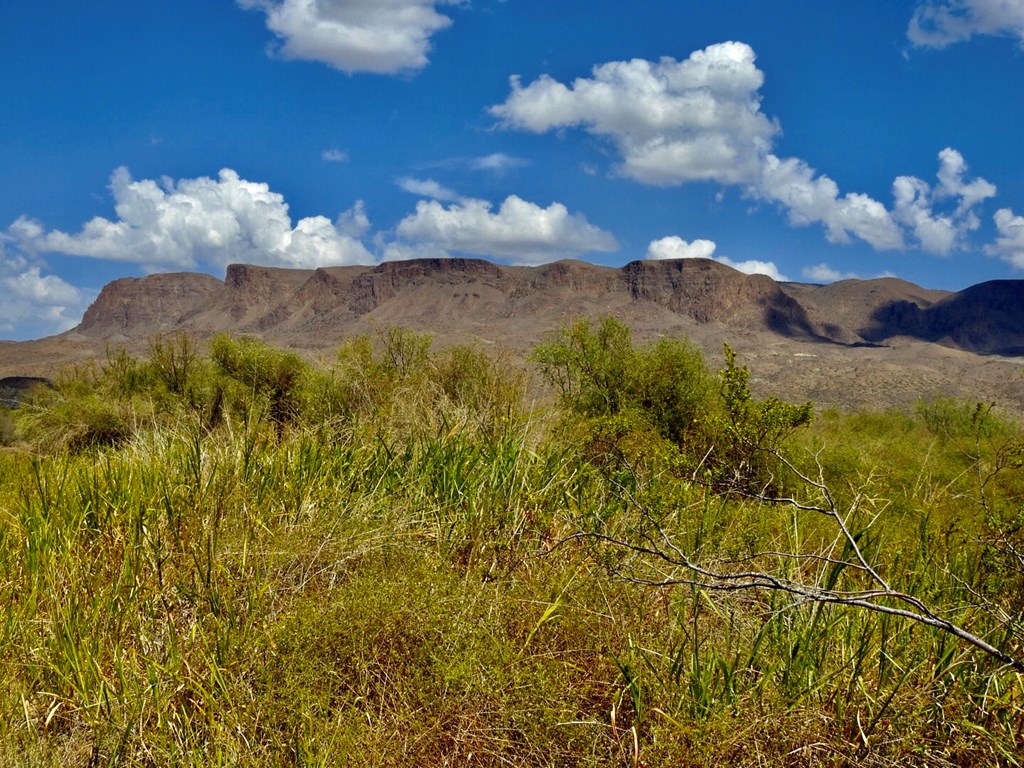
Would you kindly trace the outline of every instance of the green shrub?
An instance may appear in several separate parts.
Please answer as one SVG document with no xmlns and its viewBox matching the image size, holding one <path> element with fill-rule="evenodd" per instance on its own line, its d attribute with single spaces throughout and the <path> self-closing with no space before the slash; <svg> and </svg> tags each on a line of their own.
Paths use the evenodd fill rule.
<svg viewBox="0 0 1024 768">
<path fill-rule="evenodd" d="M 710 436 L 719 440 L 725 437 L 725 444 L 716 446 L 711 457 L 721 480 L 747 490 L 758 492 L 777 484 L 777 455 L 784 441 L 797 429 L 811 423 L 813 416 L 812 403 L 791 404 L 774 397 L 761 401 L 754 400 L 749 388 L 750 373 L 747 366 L 737 366 L 735 352 L 725 344 L 726 367 L 721 373 L 721 398 L 725 413 Z"/>
<path fill-rule="evenodd" d="M 239 406 L 246 415 L 266 415 L 280 441 L 286 428 L 297 423 L 299 416 L 299 384 L 309 367 L 295 354 L 278 350 L 254 339 L 244 338 L 235 340 L 226 335 L 219 335 L 211 344 L 211 358 L 220 373 L 236 384 L 235 393 Z"/>
<path fill-rule="evenodd" d="M 22 405 L 18 412 L 17 421 L 19 431 L 32 446 L 46 453 L 67 450 L 74 453 L 89 449 L 122 445 L 128 442 L 141 424 L 152 419 L 136 408 L 136 399 L 118 396 L 97 387 L 97 383 L 89 381 L 96 369 L 86 368 L 69 372 L 59 378 L 54 389 L 40 389 Z"/>
<path fill-rule="evenodd" d="M 595 328 L 588 320 L 580 320 L 556 333 L 550 340 L 537 346 L 531 355 L 546 380 L 557 389 L 562 408 L 585 418 L 602 418 L 631 413 L 641 427 L 653 429 L 665 438 L 682 445 L 701 433 L 706 415 L 714 406 L 713 379 L 698 348 L 682 339 L 667 339 L 637 349 L 633 344 L 629 327 L 614 318 L 606 318 Z"/>
<path fill-rule="evenodd" d="M 682 339 L 665 339 L 638 348 L 633 345 L 628 326 L 610 317 L 594 327 L 588 320 L 577 321 L 534 349 L 532 356 L 546 381 L 557 389 L 561 408 L 590 423 L 586 453 L 595 459 L 601 455 L 630 457 L 632 461 L 651 457 L 651 440 L 636 440 L 636 435 L 651 431 L 673 445 L 690 469 L 700 467 L 716 483 L 759 491 L 773 482 L 776 466 L 774 455 L 793 431 L 812 422 L 812 404 L 796 405 L 773 398 L 756 402 L 749 389 L 749 369 L 736 364 L 735 353 L 725 345 L 726 367 L 717 378 L 710 372 L 699 349 Z M 653 452 L 664 457 L 663 447 Z"/>
</svg>

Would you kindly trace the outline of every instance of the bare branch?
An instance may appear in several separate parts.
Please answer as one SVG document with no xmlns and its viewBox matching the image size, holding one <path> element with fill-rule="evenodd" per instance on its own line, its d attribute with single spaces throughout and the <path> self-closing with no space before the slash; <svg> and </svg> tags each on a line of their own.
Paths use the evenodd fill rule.
<svg viewBox="0 0 1024 768">
<path fill-rule="evenodd" d="M 649 527 L 634 541 L 595 531 L 582 531 L 561 540 L 554 547 L 573 541 L 587 541 L 608 546 L 638 557 L 640 561 L 617 565 L 606 565 L 613 574 L 631 583 L 652 587 L 689 586 L 717 592 L 772 591 L 790 595 L 800 603 L 808 602 L 852 607 L 902 618 L 945 632 L 992 657 L 1018 673 L 1024 673 L 1024 662 L 941 615 L 916 596 L 892 588 L 865 555 L 848 523 L 863 501 L 861 494 L 856 497 L 846 515 L 842 514 L 831 491 L 825 482 L 818 456 L 819 480 L 811 478 L 773 450 L 770 454 L 807 487 L 820 494 L 821 502 L 806 502 L 792 496 L 777 496 L 745 489 L 736 490 L 741 497 L 769 506 L 781 506 L 828 517 L 837 528 L 836 538 L 822 551 L 811 553 L 778 551 L 758 552 L 742 558 L 701 561 L 697 553 L 687 554 L 647 506 L 639 502 L 628 488 L 620 486 L 621 495 L 640 513 Z M 764 570 L 742 567 L 770 559 L 817 563 L 837 569 L 851 569 L 866 582 L 862 588 L 840 588 L 833 582 L 826 584 L 821 580 L 825 570 L 819 570 L 819 583 L 809 582 Z M 838 548 L 852 557 L 836 556 L 833 552 Z"/>
</svg>

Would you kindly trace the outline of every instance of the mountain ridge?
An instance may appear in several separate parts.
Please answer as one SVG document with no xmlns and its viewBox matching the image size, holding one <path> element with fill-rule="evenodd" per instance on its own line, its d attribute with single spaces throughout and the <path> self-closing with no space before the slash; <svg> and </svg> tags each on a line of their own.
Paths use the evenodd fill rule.
<svg viewBox="0 0 1024 768">
<path fill-rule="evenodd" d="M 1024 280 L 988 281 L 958 292 L 930 290 L 899 279 L 846 280 L 826 285 L 776 282 L 767 276 L 744 274 L 718 262 L 704 259 L 636 261 L 614 268 L 569 259 L 538 266 L 509 266 L 468 258 L 397 261 L 370 266 L 345 266 L 298 269 L 231 264 L 223 280 L 202 273 L 173 273 L 115 280 L 105 286 L 74 329 L 44 340 L 0 344 L 0 376 L 43 375 L 65 363 L 100 358 L 108 345 L 142 353 L 155 335 L 184 332 L 203 340 L 219 332 L 255 336 L 273 344 L 320 356 L 353 335 L 392 325 L 433 333 L 439 343 L 469 343 L 502 346 L 523 357 L 544 335 L 577 317 L 616 316 L 631 325 L 639 339 L 686 334 L 710 354 L 718 354 L 725 340 L 745 355 L 766 389 L 790 396 L 817 396 L 828 404 L 857 404 L 848 379 L 877 380 L 881 391 L 874 404 L 886 407 L 945 390 L 957 396 L 980 394 L 1010 401 L 1024 411 L 1017 381 L 1024 351 Z"/>
<path fill-rule="evenodd" d="M 619 268 L 566 260 L 535 267 L 498 265 L 481 259 L 420 259 L 367 266 L 294 269 L 237 264 L 228 265 L 224 281 L 201 273 L 171 273 L 115 280 L 104 287 L 77 327 L 64 335 L 80 334 L 92 338 L 138 337 L 180 330 L 202 334 L 221 330 L 272 336 L 310 329 L 348 330 L 346 324 L 373 314 L 403 294 L 432 293 L 424 304 L 405 304 L 408 314 L 440 308 L 446 299 L 461 299 L 498 317 L 510 317 L 519 310 L 543 314 L 567 314 L 565 303 L 649 303 L 701 324 L 717 322 L 836 343 L 878 343 L 894 336 L 910 336 L 984 354 L 1001 354 L 1024 348 L 1024 313 L 1003 312 L 996 329 L 972 296 L 984 294 L 986 306 L 994 284 L 1012 285 L 1012 294 L 1024 297 L 1024 281 L 990 281 L 957 293 L 933 291 L 893 278 L 842 281 L 828 285 L 779 283 L 763 275 L 746 275 L 712 260 L 698 259 L 631 262 Z M 989 331 L 1000 331 L 998 344 L 987 334 L 963 327 L 968 320 Z M 397 319 L 402 312 L 382 312 Z"/>
</svg>

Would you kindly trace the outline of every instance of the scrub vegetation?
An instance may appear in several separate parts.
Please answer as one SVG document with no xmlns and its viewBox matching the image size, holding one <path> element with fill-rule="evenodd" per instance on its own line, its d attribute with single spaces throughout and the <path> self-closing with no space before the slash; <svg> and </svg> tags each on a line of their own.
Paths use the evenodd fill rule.
<svg viewBox="0 0 1024 768">
<path fill-rule="evenodd" d="M 912 412 L 840 413 L 750 395 L 748 373 L 727 347 L 718 370 L 684 339 L 636 346 L 626 325 L 607 320 L 571 324 L 538 346 L 526 367 L 470 347 L 434 349 L 429 338 L 395 328 L 352 340 L 322 365 L 248 339 L 221 337 L 202 350 L 186 337 L 159 338 L 140 359 L 113 351 L 102 365 L 71 370 L 15 410 L 0 414 L 0 671 L 0 764 L 15 766 L 770 766 L 1021 765 L 1024 748 L 1024 484 L 1024 434 L 994 406 L 935 400 Z"/>
</svg>

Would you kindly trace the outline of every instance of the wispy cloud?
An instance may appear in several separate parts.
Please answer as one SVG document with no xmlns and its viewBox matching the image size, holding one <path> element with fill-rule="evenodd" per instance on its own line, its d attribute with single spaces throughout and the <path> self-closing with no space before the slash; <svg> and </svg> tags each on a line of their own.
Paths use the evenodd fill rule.
<svg viewBox="0 0 1024 768">
<path fill-rule="evenodd" d="M 431 179 L 418 179 L 410 177 L 402 177 L 395 182 L 402 190 L 411 194 L 432 199 L 453 202 L 458 201 L 463 198 L 452 190 Z"/>
<path fill-rule="evenodd" d="M 956 43 L 965 41 L 976 35 L 1016 37 L 1024 46 L 1024 0 L 933 0 L 919 4 L 915 10 L 907 31 L 908 38 L 916 45 L 941 49 Z"/>
<path fill-rule="evenodd" d="M 851 272 L 843 272 L 833 268 L 826 263 L 822 263 L 802 269 L 802 277 L 817 283 L 832 283 L 842 280 L 858 278 L 858 275 Z"/>
<path fill-rule="evenodd" d="M 436 168 L 441 169 L 462 169 L 480 172 L 487 172 L 499 175 L 531 165 L 529 160 L 498 152 L 480 156 L 456 157 L 422 164 L 418 167 L 424 170 Z"/>
</svg>

